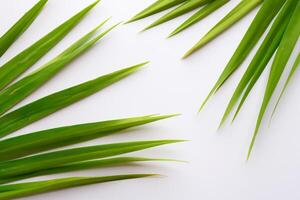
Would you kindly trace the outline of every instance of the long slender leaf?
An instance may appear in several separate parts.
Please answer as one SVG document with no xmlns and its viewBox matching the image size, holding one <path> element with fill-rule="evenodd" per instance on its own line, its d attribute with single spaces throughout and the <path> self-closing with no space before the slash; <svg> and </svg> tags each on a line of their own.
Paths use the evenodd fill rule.
<svg viewBox="0 0 300 200">
<path fill-rule="evenodd" d="M 116 158 L 112 158 L 88 161 L 65 165 L 58 167 L 50 169 L 42 170 L 37 172 L 11 178 L 6 179 L 2 179 L 0 180 L 0 184 L 5 184 L 30 178 L 47 175 L 57 174 L 62 173 L 78 171 L 82 170 L 95 169 L 110 167 L 117 166 L 122 166 L 138 162 L 146 162 L 167 161 L 175 161 L 177 160 L 167 159 L 146 158 L 138 157 L 118 157 Z"/>
<path fill-rule="evenodd" d="M 206 5 L 206 6 L 198 11 L 185 21 L 172 32 L 171 33 L 168 37 L 171 37 L 181 32 L 191 26 L 195 24 L 218 9 L 222 6 L 226 4 L 230 0 L 214 0 Z"/>
<path fill-rule="evenodd" d="M 200 7 L 214 0 L 189 0 L 180 5 L 176 8 L 163 16 L 145 28 L 143 31 L 147 30 L 154 27 L 158 25 L 166 22 L 182 15 Z"/>
<path fill-rule="evenodd" d="M 184 54 L 183 58 L 186 58 L 192 54 L 211 41 L 217 37 L 245 16 L 265 0 L 243 0 L 233 9 L 219 22 L 203 37 L 189 50 Z"/>
<path fill-rule="evenodd" d="M 256 82 L 267 65 L 277 48 L 282 38 L 282 36 L 288 24 L 297 2 L 289 0 L 285 5 L 276 18 L 271 28 L 260 47 L 256 53 L 239 83 L 226 109 L 220 124 L 220 127 L 224 123 L 226 119 L 243 93 L 243 97 L 237 111 L 235 116 L 236 116 L 249 93 Z"/>
<path fill-rule="evenodd" d="M 13 178 L 17 176 L 24 175 L 36 172 L 43 170 L 55 168 L 60 166 L 77 162 L 85 161 L 93 159 L 97 159 L 115 156 L 154 147 L 173 143 L 182 142 L 182 140 L 155 140 L 153 141 L 147 141 L 129 142 L 117 143 L 101 145 L 85 147 L 64 150 L 42 154 L 10 161 L 0 163 L 0 178 Z"/>
<path fill-rule="evenodd" d="M 258 41 L 269 25 L 278 12 L 282 7 L 287 0 L 265 0 L 262 6 L 252 22 L 250 26 L 235 52 L 231 58 L 229 62 L 219 77 L 217 81 L 202 104 L 200 110 L 202 109 L 208 100 L 222 85 L 240 65 L 248 55 L 252 49 Z"/>
<path fill-rule="evenodd" d="M 110 28 L 97 36 L 93 39 L 91 39 L 95 32 L 108 20 L 106 20 L 90 32 L 84 36 L 60 54 L 56 57 L 45 64 L 32 73 L 10 86 L 0 92 L 0 116 L 6 112 L 18 103 L 24 99 L 39 88 L 45 83 L 53 77 L 71 62 L 80 55 L 92 46 L 99 40 L 115 27 Z"/>
<path fill-rule="evenodd" d="M 16 22 L 0 39 L 0 58 L 7 50 L 18 38 L 18 37 L 22 35 L 33 22 L 41 11 L 47 2 L 47 0 L 41 0 L 37 3 Z"/>
<path fill-rule="evenodd" d="M 279 46 L 274 59 L 269 76 L 268 82 L 265 90 L 265 94 L 257 120 L 256 126 L 248 152 L 247 158 L 248 160 L 254 145 L 264 114 L 267 108 L 270 100 L 277 85 L 283 72 L 293 50 L 296 43 L 299 38 L 300 32 L 300 1 L 297 1 L 297 5 L 294 12 L 292 17 L 287 27 Z"/>
<path fill-rule="evenodd" d="M 72 30 L 81 20 L 100 0 L 97 0 L 96 2 L 90 5 L 75 15 L 59 26 L 39 40 L 29 47 L 10 60 L 1 67 L 0 68 L 0 90 L 2 89 L 27 70 L 30 67 L 35 63 L 42 57 L 51 49 L 61 40 L 63 39 L 66 34 Z"/>
<path fill-rule="evenodd" d="M 51 183 L 50 185 L 56 182 L 56 181 L 49 180 L 47 181 L 43 181 L 29 182 L 13 184 L 5 185 L 0 186 L 0 192 L 16 191 L 26 189 L 33 188 L 41 186 L 42 187 L 49 185 L 49 183 Z M 67 180 L 71 178 L 61 178 L 59 179 L 52 179 L 55 180 Z M 83 177 L 72 177 L 75 178 L 85 178 Z M 91 176 L 90 178 L 92 178 Z"/>
<path fill-rule="evenodd" d="M 157 1 L 146 8 L 133 17 L 129 20 L 126 22 L 128 23 L 142 19 L 160 12 L 173 7 L 182 3 L 188 0 L 157 0 Z"/>
<path fill-rule="evenodd" d="M 7 200 L 24 197 L 30 196 L 47 192 L 52 191 L 75 187 L 92 184 L 108 182 L 115 181 L 130 179 L 142 178 L 152 176 L 155 174 L 130 174 L 128 175 L 120 175 L 101 177 L 76 177 L 57 179 L 50 180 L 44 181 L 32 182 L 15 184 L 0 186 L 0 191 L 4 191 L 0 193 L 0 200 Z"/>
<path fill-rule="evenodd" d="M 99 122 L 84 124 L 63 127 L 45 130 L 23 135 L 15 137 L 0 141 L 0 161 L 3 161 L 17 158 L 52 149 L 93 139 L 98 138 L 117 133 L 125 129 L 146 124 L 149 123 L 160 120 L 175 116 L 175 115 L 156 116 L 150 115 L 152 116 L 146 116 L 131 118 L 114 120 Z"/>
<path fill-rule="evenodd" d="M 47 116 L 82 99 L 93 94 L 102 89 L 126 77 L 136 71 L 146 63 L 141 64 L 137 65 L 103 76 L 97 78 L 61 91 L 57 92 L 28 104 L 20 108 L 5 115 L 0 118 L 0 137 L 3 137 L 30 124 Z"/>
<path fill-rule="evenodd" d="M 277 101 L 272 113 L 272 118 L 274 115 L 276 110 L 283 95 L 288 85 L 291 80 L 291 79 L 298 68 L 300 64 L 300 53 L 299 53 L 295 61 L 291 70 L 285 83 L 283 88 Z"/>
</svg>

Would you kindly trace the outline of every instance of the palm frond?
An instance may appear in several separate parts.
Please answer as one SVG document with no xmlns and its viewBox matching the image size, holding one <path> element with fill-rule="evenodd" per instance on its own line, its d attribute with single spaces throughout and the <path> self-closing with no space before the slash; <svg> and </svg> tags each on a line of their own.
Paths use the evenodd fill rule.
<svg viewBox="0 0 300 200">
<path fill-rule="evenodd" d="M 202 104 L 199 110 L 201 110 L 204 106 L 208 100 L 222 85 L 240 65 L 242 63 L 259 40 L 262 35 L 266 30 L 269 25 L 273 19 L 277 14 L 284 4 L 286 0 L 265 0 L 262 6 L 255 17 L 238 47 L 225 68 L 219 77 L 215 84 Z"/>
<path fill-rule="evenodd" d="M 256 82 L 266 67 L 271 58 L 276 50 L 282 38 L 283 34 L 286 29 L 295 7 L 295 3 L 287 2 L 276 18 L 269 31 L 255 55 L 239 83 L 226 109 L 220 124 L 220 127 L 224 123 L 226 119 L 241 96 L 242 98 L 235 114 L 234 119 L 237 115 L 248 95 Z"/>
<path fill-rule="evenodd" d="M 0 141 L 0 200 L 24 197 L 56 190 L 97 183 L 147 177 L 156 174 L 131 174 L 95 177 L 74 177 L 5 185 L 4 184 L 40 176 L 83 170 L 126 165 L 137 162 L 164 161 L 177 161 L 170 159 L 147 158 L 141 157 L 116 157 L 124 154 L 185 141 L 172 139 L 166 140 L 135 141 L 97 145 L 47 152 L 43 152 L 50 150 L 118 133 L 126 129 L 146 124 L 175 116 L 175 115 L 150 115 L 138 117 L 119 119 L 60 127 L 26 134 L 6 139 Z M 132 74 L 147 63 L 142 63 L 105 75 L 46 96 L 8 113 L 6 112 L 44 84 L 85 51 L 91 47 L 117 25 L 115 25 L 101 33 L 95 34 L 106 21 L 99 25 L 53 59 L 20 80 L 8 86 L 13 81 L 42 57 L 71 31 L 81 20 L 99 1 L 97 1 L 78 13 L 9 61 L 0 68 L 0 137 L 3 137 L 95 93 Z M 26 14 L 11 30 L 15 31 L 6 40 L 12 43 L 33 21 L 47 0 L 42 0 L 30 11 L 32 15 Z M 147 9 L 136 16 L 131 20 L 139 19 L 183 3 L 186 0 L 159 0 Z M 190 3 L 190 8 L 186 7 L 181 13 L 193 8 Z M 190 0 L 196 7 L 195 0 Z M 213 0 L 200 0 L 204 2 Z"/>
<path fill-rule="evenodd" d="M 37 17 L 47 2 L 47 0 L 41 0 L 37 3 L 27 12 L 7 31 L 0 39 L 0 57 L 4 54 L 11 45 L 24 33 Z"/>
</svg>

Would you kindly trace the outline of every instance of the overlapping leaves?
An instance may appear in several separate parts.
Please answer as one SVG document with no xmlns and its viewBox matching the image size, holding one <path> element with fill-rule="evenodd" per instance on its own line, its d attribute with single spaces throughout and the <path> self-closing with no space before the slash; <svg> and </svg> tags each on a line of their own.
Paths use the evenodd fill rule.
<svg viewBox="0 0 300 200">
<path fill-rule="evenodd" d="M 203 19 L 217 10 L 224 5 L 230 1 L 228 0 L 157 0 L 157 1 L 130 19 L 127 23 L 139 20 L 144 18 L 166 10 L 171 8 L 175 8 L 148 26 L 144 30 L 149 29 L 183 15 L 193 10 L 197 10 L 195 13 L 170 33 L 169 38 L 185 30 Z M 185 53 L 183 57 L 185 58 L 189 56 L 196 51 L 215 38 L 238 21 L 263 2 L 265 0 L 241 0 L 239 4 L 234 8 L 219 22 L 202 38 L 189 50 Z"/>
<path fill-rule="evenodd" d="M 49 33 L 14 57 L 7 62 L 2 66 L 0 68 L 0 90 L 1 90 L 10 83 L 23 73 L 34 64 L 50 50 L 60 41 L 64 38 L 64 36 L 72 30 L 83 18 L 98 2 L 98 1 L 90 5 L 69 19 Z"/>
<path fill-rule="evenodd" d="M 135 162 L 158 161 L 172 161 L 168 159 L 147 158 L 139 157 L 115 157 L 124 154 L 173 143 L 181 142 L 183 140 L 171 140 L 135 141 L 107 144 L 76 148 L 44 153 L 46 151 L 122 132 L 122 130 L 142 125 L 174 116 L 170 115 L 163 116 L 155 115 L 145 116 L 67 126 L 25 134 L 15 137 L 0 140 L 1 151 L 0 156 L 0 199 L 11 199 L 33 195 L 50 191 L 89 184 L 151 176 L 153 174 L 135 174 L 95 177 L 74 177 L 35 182 L 2 185 L 13 182 L 34 177 L 82 170 L 115 166 L 120 166 Z M 98 0 L 72 17 L 61 25 L 0 67 L 0 137 L 4 137 L 28 125 L 95 93 L 128 76 L 135 72 L 147 63 L 142 63 L 108 74 L 49 95 L 9 112 L 13 107 L 52 78 L 72 61 L 92 46 L 115 27 L 115 25 L 101 33 L 97 33 L 99 29 L 107 20 L 103 22 L 53 59 L 48 62 L 23 78 L 10 85 L 9 84 L 27 70 L 60 41 L 74 27 L 78 24 L 81 20 L 98 2 Z M 47 0 L 41 0 L 13 27 L 0 40 L 0 44 L 8 44 L 0 46 L 0 53 L 5 51 L 13 42 L 32 22 Z"/>
<path fill-rule="evenodd" d="M 298 0 L 276 0 L 265 0 L 245 35 L 234 54 L 220 76 L 213 88 L 205 100 L 201 107 L 202 109 L 209 97 L 213 95 L 242 63 L 264 33 L 268 30 L 267 34 L 239 83 L 226 109 L 220 124 L 223 124 L 233 110 L 236 104 L 239 103 L 234 115 L 233 120 L 236 117 L 243 105 L 247 97 L 269 62 L 274 55 L 274 58 L 269 75 L 264 97 L 259 114 L 251 143 L 248 152 L 247 158 L 249 158 L 263 118 L 266 110 L 273 94 L 286 67 L 289 59 L 299 38 L 300 32 L 300 19 L 299 15 L 300 3 Z M 287 84 L 294 73 L 299 64 L 298 58 L 297 58 L 288 78 L 285 84 Z M 269 31 L 268 26 L 274 21 Z"/>
</svg>

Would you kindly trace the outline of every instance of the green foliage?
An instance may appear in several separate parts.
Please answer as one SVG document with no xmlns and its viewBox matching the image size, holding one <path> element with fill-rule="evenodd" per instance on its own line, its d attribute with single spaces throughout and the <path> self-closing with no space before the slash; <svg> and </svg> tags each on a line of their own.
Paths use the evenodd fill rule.
<svg viewBox="0 0 300 200">
<path fill-rule="evenodd" d="M 41 11 L 47 2 L 47 0 L 41 0 L 26 13 L 0 38 L 0 58 L 7 50 L 19 37 L 23 33 L 24 33 L 33 22 Z"/>
</svg>

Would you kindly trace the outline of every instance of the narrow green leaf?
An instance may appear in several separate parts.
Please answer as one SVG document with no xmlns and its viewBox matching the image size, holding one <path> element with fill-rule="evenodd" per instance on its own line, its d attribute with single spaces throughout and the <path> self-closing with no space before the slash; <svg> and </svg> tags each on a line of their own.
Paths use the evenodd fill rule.
<svg viewBox="0 0 300 200">
<path fill-rule="evenodd" d="M 100 24 L 100 25 L 84 36 L 60 54 L 56 57 L 22 79 L 6 88 L 0 92 L 0 116 L 6 112 L 24 99 L 39 88 L 59 72 L 71 62 L 80 55 L 92 46 L 99 40 L 109 32 L 114 26 L 106 31 L 103 32 L 93 39 L 91 39 L 95 33 L 107 20 Z"/>
<path fill-rule="evenodd" d="M 4 191 L 0 193 L 0 200 L 7 200 L 24 197 L 30 196 L 47 192 L 58 190 L 75 187 L 86 185 L 100 183 L 115 181 L 130 179 L 142 178 L 151 176 L 155 176 L 155 174 L 131 174 L 127 175 L 120 175 L 100 177 L 76 177 L 56 179 L 44 181 L 31 182 L 15 184 L 0 186 L 0 191 Z"/>
<path fill-rule="evenodd" d="M 22 35 L 33 22 L 41 11 L 47 2 L 47 0 L 41 0 L 27 12 L 0 38 L 0 58 L 7 50 L 18 38 L 18 37 Z"/>
<path fill-rule="evenodd" d="M 78 171 L 82 170 L 95 169 L 110 167 L 117 166 L 122 166 L 138 162 L 144 162 L 171 161 L 175 161 L 177 160 L 167 159 L 166 159 L 144 158 L 140 157 L 116 157 L 118 158 L 113 158 L 88 161 L 65 165 L 59 167 L 43 170 L 37 172 L 11 178 L 6 179 L 2 179 L 0 180 L 0 184 L 4 184 L 22 180 L 26 179 L 40 176 L 56 174 L 70 172 Z"/>
<path fill-rule="evenodd" d="M 264 115 L 267 108 L 270 100 L 277 85 L 283 72 L 293 50 L 296 43 L 299 38 L 300 32 L 300 1 L 297 0 L 297 5 L 284 34 L 277 51 L 271 68 L 267 85 L 265 91 L 264 99 L 263 100 L 260 111 L 258 116 L 256 125 L 252 140 L 248 152 L 247 159 L 249 159 L 252 149 Z"/>
<path fill-rule="evenodd" d="M 142 19 L 160 12 L 173 7 L 182 3 L 188 0 L 157 0 L 157 1 L 149 6 L 143 10 L 126 22 L 127 23 L 128 23 Z"/>
<path fill-rule="evenodd" d="M 146 64 L 147 63 L 143 63 L 106 75 L 97 78 L 61 91 L 57 92 L 28 104 L 20 108 L 5 115 L 0 118 L 0 137 L 3 137 L 30 124 L 47 116 L 57 111 L 78 101 L 97 92 L 114 83 L 124 78 L 133 73 Z"/>
<path fill-rule="evenodd" d="M 125 129 L 146 124 L 171 117 L 175 115 L 156 116 L 150 115 L 152 116 L 146 116 L 131 118 L 114 120 L 99 122 L 84 124 L 63 127 L 45 130 L 23 135 L 15 137 L 0 141 L 0 161 L 3 161 L 25 156 L 56 148 L 65 146 L 106 136 L 117 133 Z"/>
<path fill-rule="evenodd" d="M 215 0 L 215 1 L 208 3 L 205 7 L 201 9 L 185 21 L 172 32 L 171 33 L 168 37 L 171 37 L 181 32 L 191 26 L 195 24 L 218 9 L 222 6 L 226 4 L 230 0 Z"/>
<path fill-rule="evenodd" d="M 296 5 L 296 1 L 288 1 L 280 12 L 276 18 L 269 31 L 248 67 L 242 78 L 239 83 L 226 109 L 220 124 L 220 127 L 224 123 L 226 119 L 241 96 L 243 96 L 236 113 L 235 118 L 248 95 L 256 82 L 272 57 L 278 46 L 282 38 L 282 36 L 288 24 Z"/>
<path fill-rule="evenodd" d="M 183 58 L 186 58 L 214 39 L 229 28 L 236 23 L 250 12 L 265 0 L 243 0 L 233 9 L 220 21 L 203 37 L 189 50 L 184 54 Z"/>
<path fill-rule="evenodd" d="M 81 11 L 59 26 L 39 40 L 29 47 L 10 60 L 1 67 L 0 68 L 0 90 L 2 89 L 14 80 L 23 73 L 30 67 L 34 64 L 42 57 L 51 49 L 61 40 L 63 39 L 66 34 L 72 30 L 81 20 L 99 1 L 97 1 L 90 5 Z"/>
<path fill-rule="evenodd" d="M 86 161 L 93 159 L 97 159 L 115 156 L 123 154 L 142 150 L 172 143 L 183 142 L 182 140 L 155 140 L 153 141 L 147 141 L 129 142 L 117 143 L 101 145 L 85 147 L 64 150 L 42 154 L 29 157 L 22 158 L 17 160 L 8 161 L 0 163 L 0 178 L 13 178 L 17 176 L 25 175 L 43 170 L 50 169 L 77 162 Z"/>
<path fill-rule="evenodd" d="M 294 63 L 292 68 L 286 81 L 283 88 L 277 101 L 272 113 L 272 118 L 274 115 L 276 110 L 283 95 L 288 85 L 291 80 L 291 79 L 298 68 L 300 64 L 300 53 L 299 53 Z"/>
<path fill-rule="evenodd" d="M 222 85 L 240 65 L 248 55 L 252 49 L 256 44 L 259 40 L 273 19 L 284 4 L 287 0 L 265 0 L 262 6 L 252 22 L 245 35 L 239 45 L 234 54 L 231 58 L 229 62 L 219 77 L 217 81 L 208 95 L 201 106 L 200 110 L 202 109 L 208 100 Z"/>
<path fill-rule="evenodd" d="M 166 14 L 151 24 L 142 31 L 144 31 L 154 27 L 158 25 L 166 22 L 182 15 L 200 7 L 212 1 L 213 0 L 189 0 L 178 6 L 178 7 L 171 11 Z"/>
</svg>

